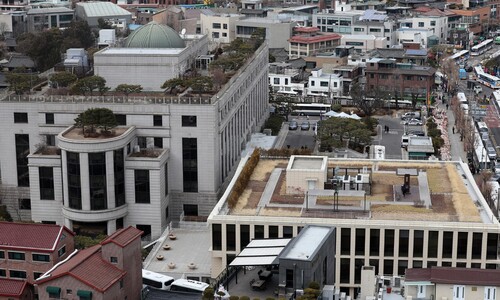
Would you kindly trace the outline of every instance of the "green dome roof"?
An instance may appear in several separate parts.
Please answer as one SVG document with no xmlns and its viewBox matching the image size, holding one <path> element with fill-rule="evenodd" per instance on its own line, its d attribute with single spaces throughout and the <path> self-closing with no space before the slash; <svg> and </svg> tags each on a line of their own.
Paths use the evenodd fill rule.
<svg viewBox="0 0 500 300">
<path fill-rule="evenodd" d="M 154 22 L 151 22 L 147 24 L 134 31 L 127 39 L 125 47 L 130 48 L 185 48 L 185 43 L 184 41 L 175 30 L 165 25 Z"/>
</svg>

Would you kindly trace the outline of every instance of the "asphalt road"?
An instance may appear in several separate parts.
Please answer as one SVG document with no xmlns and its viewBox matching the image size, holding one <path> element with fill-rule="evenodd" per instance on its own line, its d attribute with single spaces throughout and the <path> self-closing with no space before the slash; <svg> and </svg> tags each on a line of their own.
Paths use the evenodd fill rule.
<svg viewBox="0 0 500 300">
<path fill-rule="evenodd" d="M 308 120 L 304 117 L 296 117 L 290 116 L 288 120 L 297 120 L 299 127 L 297 130 L 289 130 L 283 145 L 284 147 L 297 148 L 301 148 L 306 147 L 309 149 L 314 149 L 316 140 L 312 124 L 316 123 L 319 118 L 312 117 Z M 309 121 L 311 124 L 310 130 L 300 130 L 300 124 L 304 121 Z"/>
<path fill-rule="evenodd" d="M 374 138 L 373 145 L 381 145 L 385 146 L 386 154 L 386 159 L 401 159 L 402 157 L 401 139 L 403 134 L 405 130 L 405 124 L 404 126 L 399 116 L 404 112 L 399 112 L 395 117 L 389 116 L 384 116 L 379 118 L 379 134 Z M 424 131 L 423 126 L 407 126 L 406 131 L 415 130 Z M 389 133 L 384 132 L 384 126 L 389 126 Z"/>
</svg>

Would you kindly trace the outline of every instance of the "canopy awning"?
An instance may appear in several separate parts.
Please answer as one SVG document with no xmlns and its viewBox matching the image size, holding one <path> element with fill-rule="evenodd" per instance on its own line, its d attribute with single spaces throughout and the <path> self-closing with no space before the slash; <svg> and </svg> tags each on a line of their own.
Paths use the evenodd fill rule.
<svg viewBox="0 0 500 300">
<path fill-rule="evenodd" d="M 258 266 L 273 265 L 278 263 L 278 257 L 291 240 L 292 239 L 287 238 L 285 239 L 270 239 L 252 240 L 240 253 L 230 264 L 230 266 Z"/>
<path fill-rule="evenodd" d="M 82 290 L 78 290 L 77 292 L 77 296 L 84 298 L 86 298 L 91 299 L 92 293 L 91 291 Z"/>
<path fill-rule="evenodd" d="M 50 294 L 60 294 L 61 289 L 60 287 L 48 286 L 46 288 L 46 292 L 48 292 Z"/>
</svg>

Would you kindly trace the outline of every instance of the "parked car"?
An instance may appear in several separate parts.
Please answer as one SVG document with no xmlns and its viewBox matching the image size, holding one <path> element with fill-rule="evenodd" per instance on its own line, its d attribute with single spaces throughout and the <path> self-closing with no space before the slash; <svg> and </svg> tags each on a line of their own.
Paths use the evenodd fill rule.
<svg viewBox="0 0 500 300">
<path fill-rule="evenodd" d="M 309 130 L 310 128 L 310 123 L 308 121 L 304 121 L 303 123 L 302 121 L 300 128 L 301 126 L 301 130 Z"/>
<path fill-rule="evenodd" d="M 402 121 L 403 120 L 414 119 L 420 119 L 420 112 L 407 112 L 405 113 L 401 116 Z"/>
<path fill-rule="evenodd" d="M 500 176 L 500 163 L 496 163 L 494 167 L 494 170 L 495 174 L 499 174 Z"/>
<path fill-rule="evenodd" d="M 410 131 L 408 133 L 409 135 L 420 136 L 425 136 L 425 132 L 423 131 L 415 130 Z"/>
<path fill-rule="evenodd" d="M 298 129 L 298 125 L 297 121 L 293 120 L 289 123 L 289 130 L 296 130 Z"/>
<path fill-rule="evenodd" d="M 415 126 L 419 126 L 423 125 L 422 121 L 421 121 L 417 119 L 410 119 L 410 120 L 405 122 L 405 125 Z"/>
<path fill-rule="evenodd" d="M 482 87 L 478 85 L 475 85 L 473 91 L 474 89 L 474 93 L 477 94 L 481 93 L 482 91 Z"/>
</svg>

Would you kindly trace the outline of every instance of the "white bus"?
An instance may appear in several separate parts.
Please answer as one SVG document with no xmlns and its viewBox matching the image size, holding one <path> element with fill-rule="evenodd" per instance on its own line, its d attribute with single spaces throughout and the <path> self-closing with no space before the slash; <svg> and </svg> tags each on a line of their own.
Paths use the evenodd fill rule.
<svg viewBox="0 0 500 300">
<path fill-rule="evenodd" d="M 469 58 L 469 50 L 462 50 L 458 52 L 449 57 L 449 59 L 454 61 L 458 63 L 468 58 Z"/>
<path fill-rule="evenodd" d="M 457 99 L 459 102 L 459 104 L 467 104 L 468 102 L 468 101 L 465 94 L 466 93 L 460 92 L 458 93 L 457 94 Z"/>
<path fill-rule="evenodd" d="M 294 103 L 293 106 L 293 112 L 298 115 L 311 116 L 313 115 L 318 116 L 328 112 L 331 110 L 331 104 L 313 103 Z"/>
<path fill-rule="evenodd" d="M 472 47 L 471 51 L 471 55 L 473 56 L 477 56 L 482 54 L 491 49 L 494 43 L 494 40 L 492 39 L 488 39 L 475 46 Z"/>
<path fill-rule="evenodd" d="M 153 272 L 143 269 L 142 270 L 142 280 L 143 284 L 152 287 L 159 289 L 165 290 L 169 290 L 171 285 L 175 280 L 175 279 L 169 276 Z"/>
<path fill-rule="evenodd" d="M 176 279 L 170 286 L 170 290 L 172 291 L 176 291 L 192 293 L 197 293 L 202 294 L 209 285 L 209 284 L 203 282 L 186 279 Z"/>
</svg>

